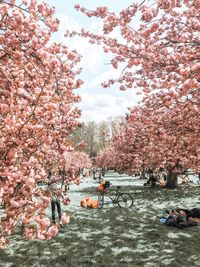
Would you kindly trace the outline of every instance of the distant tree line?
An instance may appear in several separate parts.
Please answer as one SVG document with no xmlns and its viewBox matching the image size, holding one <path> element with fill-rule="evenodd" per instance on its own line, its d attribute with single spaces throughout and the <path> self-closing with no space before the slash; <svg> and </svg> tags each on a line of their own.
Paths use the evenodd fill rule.
<svg viewBox="0 0 200 267">
<path fill-rule="evenodd" d="M 99 122 L 91 121 L 80 124 L 82 125 L 72 134 L 71 138 L 74 144 L 80 144 L 78 143 L 83 142 L 86 144 L 83 146 L 77 147 L 77 150 L 87 153 L 90 157 L 96 157 L 99 152 L 100 151 L 104 149 L 109 142 L 113 135 L 117 131 L 118 127 L 123 121 L 124 119 L 121 117 L 111 117 L 104 121 Z"/>
</svg>

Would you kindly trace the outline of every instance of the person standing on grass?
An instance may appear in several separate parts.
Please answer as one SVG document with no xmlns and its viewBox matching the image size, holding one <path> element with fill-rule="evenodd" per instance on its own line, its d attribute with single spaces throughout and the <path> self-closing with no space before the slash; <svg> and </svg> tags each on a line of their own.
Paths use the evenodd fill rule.
<svg viewBox="0 0 200 267">
<path fill-rule="evenodd" d="M 92 171 L 94 181 L 96 178 L 96 168 L 93 168 Z"/>
<path fill-rule="evenodd" d="M 101 171 L 102 176 L 104 179 L 105 173 L 105 167 L 103 167 Z"/>
<path fill-rule="evenodd" d="M 55 225 L 56 222 L 55 217 L 56 206 L 57 208 L 57 209 L 59 221 L 60 223 L 62 213 L 61 212 L 61 204 L 60 202 L 62 197 L 64 199 L 63 191 L 62 189 L 62 185 L 60 185 L 58 181 L 57 181 L 51 177 L 50 180 L 49 184 L 49 188 L 51 196 L 51 203 L 52 217 L 52 221 Z"/>
</svg>

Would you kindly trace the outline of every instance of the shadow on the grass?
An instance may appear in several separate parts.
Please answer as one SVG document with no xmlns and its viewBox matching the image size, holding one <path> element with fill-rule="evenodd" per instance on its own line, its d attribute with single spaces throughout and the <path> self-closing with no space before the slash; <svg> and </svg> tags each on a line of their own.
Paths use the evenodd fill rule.
<svg viewBox="0 0 200 267">
<path fill-rule="evenodd" d="M 25 241 L 19 234 L 12 237 L 13 241 L 8 249 L 4 251 L 0 251 L 0 267 L 45 267 L 50 266 L 59 267 L 63 266 L 76 267 L 112 267 L 123 266 L 127 267 L 150 266 L 154 267 L 167 266 L 179 267 L 188 266 L 199 266 L 200 262 L 199 250 L 200 232 L 200 227 L 194 227 L 182 230 L 171 227 L 164 226 L 159 223 L 158 216 L 162 216 L 164 210 L 168 208 L 182 207 L 185 208 L 200 207 L 199 200 L 199 189 L 195 188 L 168 190 L 157 188 L 153 189 L 136 186 L 125 185 L 122 191 L 129 191 L 134 198 L 134 202 L 132 207 L 128 209 L 122 209 L 118 207 L 108 207 L 101 209 L 82 209 L 80 206 L 74 214 L 71 222 L 64 228 L 60 232 L 57 237 L 50 241 Z M 88 195 L 97 196 L 96 188 L 92 185 L 78 191 L 81 196 Z M 80 199 L 74 199 L 78 205 Z M 73 194 L 77 198 L 77 192 Z"/>
</svg>

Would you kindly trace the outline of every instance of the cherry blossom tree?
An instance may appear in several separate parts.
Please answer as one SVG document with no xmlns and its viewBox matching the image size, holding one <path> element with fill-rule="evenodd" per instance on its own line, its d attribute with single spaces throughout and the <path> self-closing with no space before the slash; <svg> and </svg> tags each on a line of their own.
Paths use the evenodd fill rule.
<svg viewBox="0 0 200 267">
<path fill-rule="evenodd" d="M 72 152 L 66 152 L 65 155 L 65 166 L 66 176 L 64 181 L 66 184 L 70 184 L 75 182 L 78 186 L 80 183 L 80 170 L 83 168 L 91 168 L 92 164 L 92 163 L 89 157 L 85 152 L 74 151 Z"/>
<path fill-rule="evenodd" d="M 116 166 L 117 162 L 115 151 L 116 152 L 114 145 L 113 147 L 112 144 L 109 144 L 106 148 L 100 151 L 95 159 L 96 165 L 97 166 L 102 168 L 105 167 L 109 169 L 113 169 L 117 170 Z"/>
<path fill-rule="evenodd" d="M 109 11 L 107 7 L 99 7 L 94 11 L 89 11 L 77 4 L 75 8 L 90 17 L 94 16 L 100 18 L 103 24 L 102 33 L 98 35 L 82 29 L 79 35 L 89 39 L 90 43 L 103 46 L 105 53 L 111 54 L 111 63 L 114 68 L 122 68 L 120 77 L 114 77 L 108 81 L 103 83 L 104 88 L 118 83 L 121 90 L 132 88 L 141 88 L 146 95 L 146 103 L 137 110 L 131 112 L 126 130 L 117 138 L 124 141 L 124 146 L 117 152 L 130 151 L 128 158 L 136 164 L 147 165 L 164 166 L 169 169 L 169 186 L 175 186 L 177 181 L 177 169 L 189 167 L 199 169 L 198 146 L 199 118 L 199 67 L 200 39 L 199 35 L 200 23 L 199 19 L 200 5 L 199 0 L 167 0 L 145 1 L 136 2 L 118 14 Z M 72 36 L 77 33 L 66 33 Z M 135 152 L 131 151 L 131 143 Z M 121 166 L 125 166 L 125 160 Z"/>
<path fill-rule="evenodd" d="M 150 151 L 155 151 L 157 155 L 157 163 L 159 162 L 161 166 L 166 168 L 169 173 L 167 184 L 167 186 L 172 187 L 177 180 L 177 174 L 188 168 L 198 171 L 199 169 L 199 137 L 198 139 L 199 131 L 199 109 L 195 107 L 198 102 L 198 98 L 188 97 L 190 96 L 179 98 L 179 100 L 173 101 L 169 107 L 165 107 L 163 103 L 165 99 L 162 94 L 158 99 L 150 97 L 147 101 L 148 111 L 144 115 L 144 121 L 146 125 L 148 125 L 148 118 L 152 122 L 150 123 L 151 139 L 154 144 L 154 148 Z"/>
<path fill-rule="evenodd" d="M 127 118 L 127 122 L 113 138 L 109 148 L 108 148 L 98 156 L 99 164 L 111 164 L 117 171 L 132 174 L 149 168 L 153 169 L 162 167 L 168 171 L 168 178 L 166 186 L 171 188 L 177 186 L 177 175 L 181 173 L 184 169 L 190 168 L 199 171 L 199 140 L 198 136 L 199 132 L 198 122 L 199 112 L 191 107 L 185 114 L 181 113 L 185 111 L 185 105 L 188 100 L 186 99 L 181 103 L 174 103 L 174 106 L 169 109 L 163 106 L 162 102 L 164 98 L 153 95 L 147 98 L 143 101 L 142 105 L 131 109 L 129 116 Z M 181 118 L 176 114 L 182 114 Z M 112 150 L 112 154 L 108 153 Z"/>
<path fill-rule="evenodd" d="M 121 76 L 116 79 L 112 79 L 102 85 L 106 87 L 116 83 L 120 83 L 120 89 L 123 90 L 127 88 L 140 87 L 147 93 L 154 89 L 161 90 L 165 89 L 175 91 L 181 91 L 182 95 L 187 94 L 188 91 L 199 88 L 199 62 L 198 58 L 199 50 L 199 1 L 195 0 L 158 0 L 153 2 L 147 1 L 141 1 L 141 4 L 135 3 L 123 10 L 118 14 L 109 11 L 107 7 L 99 7 L 94 11 L 89 11 L 77 4 L 75 8 L 90 17 L 94 16 L 100 18 L 103 24 L 102 35 L 98 35 L 87 31 L 84 28 L 79 34 L 89 39 L 91 43 L 103 45 L 105 53 L 111 53 L 112 57 L 111 62 L 113 68 L 117 68 L 121 65 L 123 69 Z M 72 32 L 71 35 L 78 33 Z M 113 34 L 116 38 L 112 38 Z M 138 26 L 138 19 L 140 22 Z"/>
<path fill-rule="evenodd" d="M 0 85 L 0 164 L 0 200 L 2 207 L 0 225 L 0 247 L 4 248 L 8 243 L 8 237 L 13 233 L 18 222 L 23 222 L 25 237 L 29 239 L 50 239 L 58 233 L 58 227 L 51 224 L 45 213 L 50 201 L 49 194 L 42 191 L 37 187 L 37 183 L 45 179 L 49 171 L 53 168 L 57 171 L 64 165 L 66 160 L 65 153 L 70 147 L 69 135 L 79 124 L 76 119 L 80 117 L 80 110 L 74 107 L 74 103 L 79 102 L 80 98 L 73 90 L 81 86 L 82 81 L 75 77 L 82 71 L 76 66 L 80 62 L 80 57 L 75 51 L 71 51 L 65 45 L 50 42 L 52 34 L 58 30 L 59 22 L 54 16 L 55 10 L 44 3 L 38 4 L 36 0 L 22 0 L 21 2 L 13 0 L 1 0 L 0 6 Z M 66 223 L 70 220 L 65 213 L 62 221 Z"/>
</svg>

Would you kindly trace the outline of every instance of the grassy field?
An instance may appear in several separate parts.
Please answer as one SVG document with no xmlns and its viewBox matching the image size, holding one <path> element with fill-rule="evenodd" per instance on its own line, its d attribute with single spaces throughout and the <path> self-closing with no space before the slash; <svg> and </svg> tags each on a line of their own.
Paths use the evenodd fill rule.
<svg viewBox="0 0 200 267">
<path fill-rule="evenodd" d="M 19 234 L 12 237 L 12 242 L 8 249 L 4 251 L 0 251 L 0 267 L 45 267 L 49 266 L 58 267 L 88 267 L 92 266 L 99 267 L 116 267 L 120 266 L 129 267 L 136 267 L 143 266 L 150 267 L 171 266 L 175 267 L 194 266 L 200 266 L 200 256 L 199 252 L 200 244 L 200 226 L 188 228 L 183 230 L 165 226 L 159 223 L 158 217 L 162 215 L 165 209 L 179 207 L 185 208 L 200 207 L 199 198 L 199 187 L 181 188 L 175 190 L 155 189 L 145 188 L 141 186 L 144 181 L 114 173 L 110 173 L 107 178 L 112 183 L 113 187 L 118 184 L 123 186 L 123 190 L 131 193 L 134 199 L 134 205 L 129 209 L 121 209 L 118 207 L 108 207 L 101 209 L 84 209 L 79 206 L 79 201 L 89 195 L 94 199 L 97 198 L 97 184 L 91 179 L 85 181 L 78 187 L 71 187 L 71 194 L 72 203 L 68 206 L 68 210 L 72 213 L 73 217 L 70 223 L 61 230 L 57 237 L 50 241 L 26 241 Z"/>
</svg>

